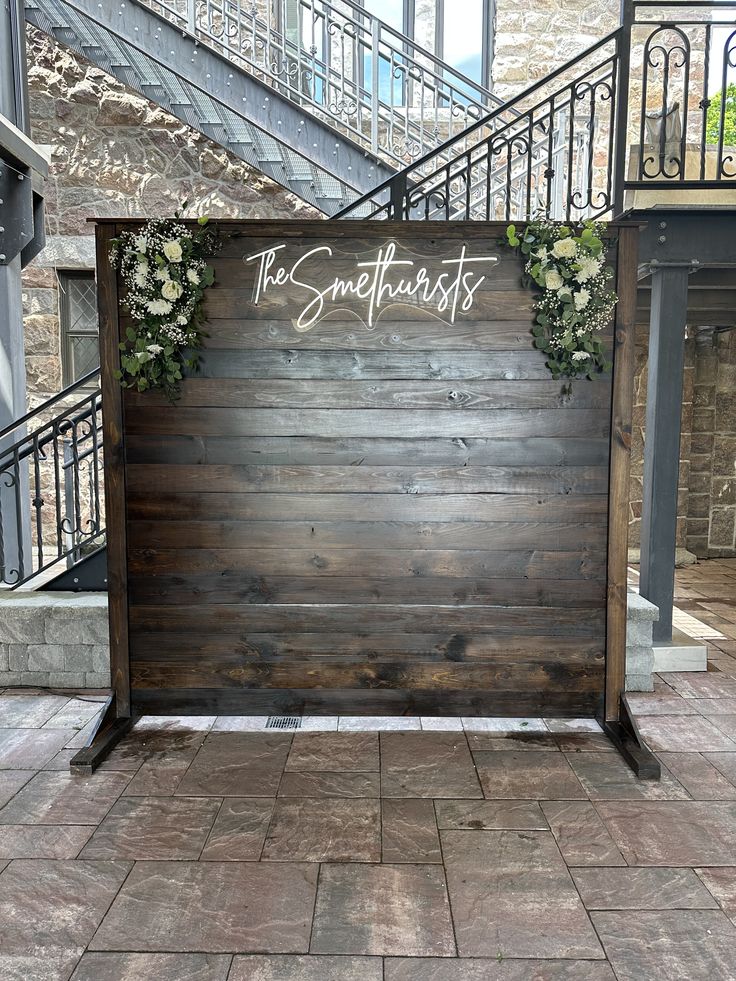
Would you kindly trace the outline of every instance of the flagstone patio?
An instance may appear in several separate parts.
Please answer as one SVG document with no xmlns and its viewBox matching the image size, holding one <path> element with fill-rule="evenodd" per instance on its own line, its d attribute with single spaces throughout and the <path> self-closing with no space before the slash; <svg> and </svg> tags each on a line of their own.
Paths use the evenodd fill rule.
<svg viewBox="0 0 736 981">
<path fill-rule="evenodd" d="M 652 981 L 736 978 L 736 560 L 712 561 L 678 572 L 678 606 L 705 624 L 710 661 L 707 674 L 662 674 L 653 693 L 631 696 L 642 731 L 664 766 L 661 783 L 638 782 L 594 723 L 533 720 L 308 719 L 299 732 L 264 730 L 265 719 L 143 719 L 92 778 L 72 777 L 67 763 L 94 723 L 102 697 L 7 691 L 0 698 L 0 974 L 3 981 L 517 981 Z"/>
</svg>

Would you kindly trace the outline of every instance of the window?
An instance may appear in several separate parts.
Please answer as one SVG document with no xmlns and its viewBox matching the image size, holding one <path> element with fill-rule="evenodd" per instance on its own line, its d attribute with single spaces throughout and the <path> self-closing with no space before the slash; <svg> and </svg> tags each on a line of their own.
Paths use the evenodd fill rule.
<svg viewBox="0 0 736 981">
<path fill-rule="evenodd" d="M 476 82 L 487 86 L 490 74 L 492 7 L 492 0 L 462 0 L 462 5 L 448 0 L 361 0 L 366 9 L 433 52 L 448 65 Z M 448 80 L 457 85 L 462 85 L 452 74 L 448 74 Z"/>
<path fill-rule="evenodd" d="M 63 382 L 65 388 L 99 366 L 99 344 L 95 278 L 93 272 L 70 272 L 59 272 L 61 339 Z"/>
</svg>

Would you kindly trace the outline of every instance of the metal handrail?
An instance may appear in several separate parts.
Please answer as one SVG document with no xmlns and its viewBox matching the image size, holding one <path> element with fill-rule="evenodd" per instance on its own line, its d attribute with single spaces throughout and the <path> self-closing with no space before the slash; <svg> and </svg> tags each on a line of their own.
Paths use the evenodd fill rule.
<svg viewBox="0 0 736 981">
<path fill-rule="evenodd" d="M 28 422 L 56 406 L 59 402 L 67 398 L 74 392 L 96 380 L 100 375 L 100 370 L 98 366 L 59 392 L 50 397 L 42 403 L 13 422 L 0 431 L 0 442 Z"/>
<path fill-rule="evenodd" d="M 393 191 L 402 181 L 411 193 L 412 187 L 408 182 L 415 173 L 423 179 L 438 169 L 438 165 L 444 165 L 446 160 L 457 160 L 472 147 L 479 146 L 495 135 L 500 127 L 505 127 L 526 117 L 528 113 L 521 108 L 525 102 L 610 43 L 616 43 L 620 40 L 622 29 L 617 28 L 579 54 L 568 60 L 547 76 L 535 82 L 513 98 L 465 129 L 461 135 L 450 138 L 404 168 L 400 173 L 387 179 L 334 215 L 333 218 L 347 217 L 373 202 L 383 191 Z M 512 119 L 502 119 L 503 113 L 509 114 Z"/>
<path fill-rule="evenodd" d="M 0 432 L 0 444 L 6 444 L 0 451 L 0 584 L 16 589 L 64 559 L 70 565 L 81 557 L 84 547 L 102 543 L 105 534 L 102 471 L 102 402 L 98 367 L 20 418 Z M 99 384 L 79 398 L 80 390 L 95 380 Z M 21 517 L 30 511 L 32 517 L 28 529 Z"/>
<path fill-rule="evenodd" d="M 708 114 L 713 77 L 724 94 L 736 67 L 736 19 L 726 19 L 736 8 L 736 3 L 702 0 L 695 4 L 649 0 L 625 0 L 621 26 L 512 99 L 503 110 L 516 112 L 512 119 L 496 109 L 338 212 L 334 218 L 525 219 L 538 212 L 566 220 L 613 216 L 623 213 L 626 193 L 651 188 L 655 182 L 671 191 L 736 191 L 736 148 L 726 144 L 725 101 L 717 118 Z M 628 98 L 631 77 L 641 89 L 641 100 L 632 104 Z M 493 182 L 500 171 L 507 185 L 501 190 Z M 692 7 L 710 14 L 693 20 Z M 657 18 L 638 15 L 656 6 Z M 583 126 L 579 129 L 574 121 L 582 117 Z M 633 57 L 643 59 L 632 69 Z M 543 130 L 548 140 L 535 138 Z M 638 134 L 633 148 L 630 133 Z"/>
<path fill-rule="evenodd" d="M 296 0 L 296 25 L 286 25 L 286 1 L 276 0 L 268 18 L 255 6 L 233 0 L 137 0 L 191 36 L 221 53 L 347 134 L 372 153 L 400 168 L 474 123 L 491 106 L 501 109 L 504 103 L 485 86 L 474 81 L 351 0 Z"/>
</svg>

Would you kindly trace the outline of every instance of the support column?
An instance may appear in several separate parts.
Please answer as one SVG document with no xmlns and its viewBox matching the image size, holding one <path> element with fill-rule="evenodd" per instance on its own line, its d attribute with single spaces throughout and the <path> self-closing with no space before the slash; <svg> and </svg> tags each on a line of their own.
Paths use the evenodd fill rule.
<svg viewBox="0 0 736 981">
<path fill-rule="evenodd" d="M 692 264 L 672 264 L 651 262 L 652 292 L 651 302 L 641 535 L 640 594 L 659 608 L 659 620 L 654 624 L 653 643 L 667 644 L 672 638 L 672 626 L 682 399 L 688 279 Z"/>
</svg>

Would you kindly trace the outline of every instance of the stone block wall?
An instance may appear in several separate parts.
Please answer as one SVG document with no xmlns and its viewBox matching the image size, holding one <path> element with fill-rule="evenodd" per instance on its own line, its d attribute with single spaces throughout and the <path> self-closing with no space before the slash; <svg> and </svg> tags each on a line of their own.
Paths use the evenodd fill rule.
<svg viewBox="0 0 736 981">
<path fill-rule="evenodd" d="M 0 686 L 29 686 L 76 689 L 110 687 L 110 666 L 107 594 L 16 592 L 4 593 L 0 601 Z"/>
<path fill-rule="evenodd" d="M 698 357 L 695 381 L 695 408 L 687 546 L 697 557 L 736 557 L 736 330 L 722 331 L 703 329 L 698 332 Z"/>
<path fill-rule="evenodd" d="M 647 386 L 648 354 L 648 326 L 641 325 L 636 328 L 636 356 L 633 409 L 632 414 L 632 445 L 630 493 L 629 549 L 638 550 L 640 546 L 640 529 L 641 521 Z M 689 333 L 686 339 L 683 390 L 679 477 L 678 484 L 677 534 L 676 543 L 679 550 L 687 547 L 689 507 L 691 456 L 691 445 L 695 413 L 693 398 L 696 368 L 696 346 L 694 334 Z"/>
</svg>

